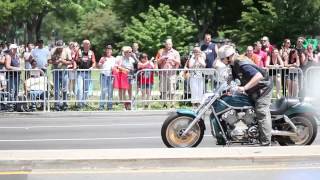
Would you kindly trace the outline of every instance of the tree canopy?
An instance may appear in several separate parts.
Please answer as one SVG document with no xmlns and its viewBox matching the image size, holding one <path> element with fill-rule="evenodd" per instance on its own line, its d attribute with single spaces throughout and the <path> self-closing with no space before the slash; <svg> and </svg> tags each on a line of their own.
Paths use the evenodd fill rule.
<svg viewBox="0 0 320 180">
<path fill-rule="evenodd" d="M 24 42 L 33 41 L 37 38 L 49 40 L 63 39 L 67 41 L 74 40 L 79 41 L 88 37 L 96 47 L 101 48 L 107 43 L 113 43 L 119 46 L 125 43 L 139 42 L 146 52 L 152 53 L 161 43 L 166 36 L 172 36 L 175 44 L 182 52 L 189 43 L 202 40 L 204 33 L 210 33 L 214 36 L 220 36 L 231 39 L 238 45 L 245 46 L 259 39 L 264 35 L 270 37 L 271 41 L 279 45 L 284 38 L 295 38 L 300 35 L 311 36 L 316 36 L 320 34 L 320 0 L 301 1 L 291 0 L 280 1 L 276 0 L 184 0 L 178 1 L 172 0 L 56 0 L 1 0 L 0 5 L 0 40 Z"/>
</svg>

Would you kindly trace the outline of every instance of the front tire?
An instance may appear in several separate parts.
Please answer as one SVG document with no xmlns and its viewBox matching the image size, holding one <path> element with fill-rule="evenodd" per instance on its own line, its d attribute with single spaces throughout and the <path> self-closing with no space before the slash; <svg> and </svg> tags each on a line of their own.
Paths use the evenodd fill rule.
<svg viewBox="0 0 320 180">
<path fill-rule="evenodd" d="M 314 118 L 302 114 L 298 114 L 291 117 L 290 118 L 293 123 L 297 128 L 298 133 L 297 137 L 278 137 L 278 142 L 281 146 L 285 146 L 304 145 L 311 145 L 315 139 L 317 134 L 317 124 Z M 283 130 L 292 131 L 291 127 L 288 127 Z"/>
<path fill-rule="evenodd" d="M 204 133 L 204 129 L 205 129 L 203 121 L 201 120 L 197 123 L 194 126 L 188 133 L 185 137 L 181 136 L 184 131 L 193 120 L 194 118 L 189 116 L 181 115 L 180 115 L 176 113 L 167 118 L 164 122 L 162 126 L 161 133 L 162 139 L 165 145 L 170 148 L 179 148 L 194 147 L 198 146 L 201 141 L 202 141 Z"/>
</svg>

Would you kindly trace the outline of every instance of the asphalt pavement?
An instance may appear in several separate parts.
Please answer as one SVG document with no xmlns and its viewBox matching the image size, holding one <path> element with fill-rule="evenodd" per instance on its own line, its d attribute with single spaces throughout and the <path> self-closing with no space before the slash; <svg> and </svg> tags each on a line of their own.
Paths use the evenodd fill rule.
<svg viewBox="0 0 320 180">
<path fill-rule="evenodd" d="M 160 135 L 161 126 L 169 112 L 157 111 L 148 112 L 84 112 L 30 113 L 4 113 L 0 115 L 0 180 L 63 180 L 136 179 L 147 180 L 152 179 L 156 180 L 165 179 L 181 179 L 185 180 L 192 179 L 221 179 L 225 180 L 242 179 L 258 179 L 265 180 L 269 179 L 316 180 L 320 179 L 319 145 L 320 140 L 318 136 L 312 146 L 292 148 L 288 147 L 251 147 L 247 148 L 243 147 L 217 148 L 215 140 L 210 133 L 210 128 L 206 130 L 204 139 L 197 149 L 168 149 L 163 145 Z M 139 163 L 147 164 L 146 168 L 138 168 Z M 132 159 L 124 157 L 124 155 L 130 156 L 131 153 Z M 10 167 L 18 167 L 18 169 L 10 169 Z M 61 167 L 59 171 L 54 170 Z M 207 127 L 211 126 L 206 122 Z M 76 169 L 69 169 L 71 166 Z M 7 171 L 4 167 L 9 168 Z"/>
<path fill-rule="evenodd" d="M 3 113 L 0 118 L 0 150 L 57 149 L 106 149 L 129 148 L 163 148 L 165 147 L 161 140 L 160 131 L 163 122 L 168 115 L 168 112 L 160 111 L 143 111 L 141 112 L 89 112 L 83 113 L 77 112 L 37 113 L 23 113 L 17 114 Z M 216 147 L 216 141 L 211 135 L 209 122 L 207 121 L 205 136 L 199 147 Z M 313 144 L 320 144 L 319 135 Z"/>
</svg>

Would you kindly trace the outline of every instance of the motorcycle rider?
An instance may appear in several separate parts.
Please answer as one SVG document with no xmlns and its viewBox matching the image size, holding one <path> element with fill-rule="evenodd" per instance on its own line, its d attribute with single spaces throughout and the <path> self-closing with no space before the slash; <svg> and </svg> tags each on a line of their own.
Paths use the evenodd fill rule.
<svg viewBox="0 0 320 180">
<path fill-rule="evenodd" d="M 220 47 L 218 51 L 218 55 L 222 62 L 227 65 L 231 66 L 233 78 L 236 79 L 236 78 L 240 80 L 241 84 L 236 90 L 241 93 L 246 93 L 252 99 L 254 103 L 254 107 L 256 114 L 256 120 L 258 121 L 260 137 L 261 146 L 271 146 L 271 134 L 272 126 L 270 110 L 272 91 L 273 84 L 271 79 L 266 71 L 253 64 L 250 60 L 242 56 L 237 55 L 234 47 L 229 45 L 225 45 Z"/>
</svg>

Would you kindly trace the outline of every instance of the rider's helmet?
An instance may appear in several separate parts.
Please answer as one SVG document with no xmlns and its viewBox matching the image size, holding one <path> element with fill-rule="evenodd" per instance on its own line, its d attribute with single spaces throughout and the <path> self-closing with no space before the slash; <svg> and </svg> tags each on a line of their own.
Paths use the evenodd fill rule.
<svg viewBox="0 0 320 180">
<path fill-rule="evenodd" d="M 224 45 L 220 47 L 218 51 L 218 55 L 220 59 L 223 59 L 229 57 L 234 54 L 235 54 L 236 51 L 235 50 L 233 46 L 229 45 Z"/>
</svg>

